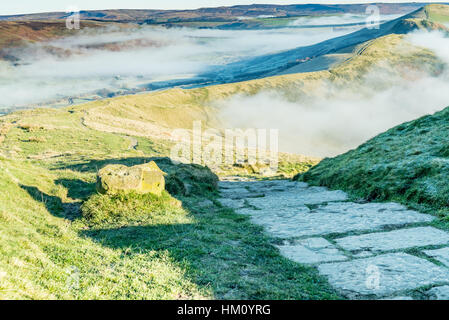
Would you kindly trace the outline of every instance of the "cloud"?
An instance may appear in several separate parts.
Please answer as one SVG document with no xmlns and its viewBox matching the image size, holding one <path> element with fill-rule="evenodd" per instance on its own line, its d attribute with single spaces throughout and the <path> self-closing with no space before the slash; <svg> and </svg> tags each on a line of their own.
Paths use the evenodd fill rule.
<svg viewBox="0 0 449 320">
<path fill-rule="evenodd" d="M 449 77 L 447 71 L 438 76 L 416 73 L 403 77 L 399 74 L 395 77 L 382 71 L 372 71 L 356 87 L 343 89 L 330 83 L 325 86 L 320 96 L 306 97 L 292 101 L 286 98 L 284 94 L 278 91 L 265 91 L 253 96 L 236 96 L 220 104 L 222 116 L 229 126 L 239 128 L 272 128 L 280 130 L 279 150 L 313 156 L 332 156 L 346 152 L 378 134 L 401 123 L 435 112 L 449 106 Z M 410 35 L 408 40 L 432 50 L 444 61 L 448 62 L 449 39 L 437 32 L 433 33 L 418 33 Z"/>
<path fill-rule="evenodd" d="M 289 49 L 319 42 L 343 34 L 349 31 L 315 30 L 300 30 L 293 28 L 285 28 L 269 30 L 224 30 L 177 28 L 169 29 L 146 26 L 127 30 L 112 28 L 97 30 L 81 30 L 80 35 L 50 42 L 33 45 L 10 53 L 20 59 L 16 66 L 0 62 L 0 107 L 8 107 L 32 104 L 44 104 L 61 99 L 70 97 L 74 98 L 85 95 L 93 95 L 105 89 L 111 92 L 130 92 L 141 85 L 156 81 L 192 77 L 213 65 L 220 65 L 236 61 L 240 59 Z"/>
<path fill-rule="evenodd" d="M 427 48 L 435 53 L 439 58 L 449 64 L 449 39 L 447 34 L 442 31 L 424 32 L 426 31 L 417 31 L 407 35 L 407 40 L 413 44 L 417 46 L 423 47 Z"/>
<path fill-rule="evenodd" d="M 292 26 L 312 26 L 335 25 L 339 25 L 360 23 L 364 23 L 367 19 L 369 15 L 357 14 L 341 14 L 343 15 L 338 15 L 315 17 L 303 17 L 299 18 L 291 23 Z M 392 20 L 398 18 L 403 15 L 397 14 L 399 15 L 384 15 L 380 16 L 380 20 L 383 21 L 388 20 Z"/>
</svg>

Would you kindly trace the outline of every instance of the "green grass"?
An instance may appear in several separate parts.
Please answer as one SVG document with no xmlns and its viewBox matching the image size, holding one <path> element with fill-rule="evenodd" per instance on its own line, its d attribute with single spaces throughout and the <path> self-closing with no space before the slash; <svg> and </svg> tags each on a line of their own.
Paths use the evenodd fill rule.
<svg viewBox="0 0 449 320">
<path fill-rule="evenodd" d="M 0 232 L 1 252 L 0 267 L 3 275 L 0 281 L 0 298 L 61 299 L 147 298 L 164 299 L 176 298 L 180 295 L 201 297 L 208 293 L 199 291 L 198 287 L 184 276 L 184 270 L 165 252 L 156 252 L 132 256 L 127 255 L 125 250 L 115 250 L 101 245 L 92 239 L 80 235 L 81 230 L 73 224 L 72 208 L 78 204 L 67 198 L 67 189 L 58 183 L 57 175 L 26 163 L 19 163 L 2 160 L 0 174 L 1 178 L 0 203 Z M 68 282 L 72 273 L 79 274 L 79 287 L 73 288 Z"/>
<path fill-rule="evenodd" d="M 160 200 L 150 196 L 129 195 L 121 198 L 96 195 L 93 186 L 96 174 L 80 166 L 79 170 L 50 170 L 33 165 L 27 161 L 14 161 L 2 159 L 0 171 L 0 254 L 0 298 L 61 299 L 184 299 L 199 298 L 272 299 L 326 299 L 339 298 L 313 268 L 300 266 L 281 257 L 261 228 L 252 225 L 247 218 L 219 206 L 203 207 L 201 203 L 207 198 L 214 200 L 213 192 L 205 196 L 179 197 L 183 204 L 181 208 L 166 194 Z M 119 219 L 91 219 L 90 214 L 97 218 L 97 213 L 103 215 L 120 213 Z M 79 207 L 84 202 L 82 211 L 88 216 L 82 217 Z M 79 286 L 73 283 L 74 279 L 79 278 Z"/>
<path fill-rule="evenodd" d="M 186 223 L 183 219 L 177 220 L 177 217 L 182 216 L 181 203 L 172 197 L 165 190 L 160 197 L 150 194 L 120 194 L 111 196 L 102 194 L 94 194 L 81 206 L 82 215 L 88 224 L 96 225 L 102 225 L 108 227 L 120 227 L 132 224 L 150 224 L 159 217 L 163 217 L 168 220 L 178 223 Z"/>
<path fill-rule="evenodd" d="M 237 215 L 231 210 L 217 207 L 201 208 L 200 199 L 184 199 L 185 207 L 190 209 L 189 221 L 173 223 L 166 215 L 160 215 L 153 218 L 153 222 L 144 225 L 124 227 L 116 229 L 93 229 L 84 233 L 105 245 L 115 248 L 128 248 L 130 253 L 146 251 L 167 251 L 175 260 L 180 262 L 190 278 L 201 287 L 210 289 L 216 299 L 332 299 L 339 298 L 329 287 L 324 279 L 318 276 L 315 269 L 300 266 L 281 257 L 264 234 L 262 228 L 256 227 L 249 223 L 248 218 Z"/>
<path fill-rule="evenodd" d="M 439 23 L 445 23 L 449 22 L 449 6 L 445 5 L 436 4 L 426 5 L 425 10 L 426 14 L 429 20 Z"/>
<path fill-rule="evenodd" d="M 83 124 L 84 111 L 42 109 L 11 114 L 0 119 L 2 141 L 0 153 L 4 155 L 0 160 L 0 299 L 199 299 L 338 299 L 339 297 L 313 268 L 302 266 L 281 257 L 271 238 L 267 237 L 261 228 L 252 225 L 248 218 L 237 214 L 216 204 L 209 207 L 203 207 L 204 200 L 215 201 L 217 177 L 207 169 L 196 165 L 174 165 L 164 156 L 168 154 L 170 142 L 146 137 L 130 137 L 125 134 L 95 130 Z M 95 194 L 96 171 L 108 164 L 117 163 L 129 166 L 155 160 L 163 171 L 167 172 L 167 188 L 174 196 L 164 193 L 162 199 L 147 195 L 107 196 Z M 79 286 L 73 283 L 74 279 L 79 279 Z"/>
</svg>

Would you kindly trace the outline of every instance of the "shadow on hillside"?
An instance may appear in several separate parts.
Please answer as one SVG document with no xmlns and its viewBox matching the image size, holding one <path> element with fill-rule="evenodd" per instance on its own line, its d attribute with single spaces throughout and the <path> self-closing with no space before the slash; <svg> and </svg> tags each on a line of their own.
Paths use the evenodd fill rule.
<svg viewBox="0 0 449 320">
<path fill-rule="evenodd" d="M 248 217 L 234 215 L 229 209 L 199 209 L 195 201 L 188 204 L 184 203 L 184 207 L 191 212 L 195 222 L 174 224 L 132 225 L 111 228 L 103 227 L 99 229 L 80 230 L 80 235 L 91 239 L 106 247 L 118 250 L 130 258 L 137 256 L 139 260 L 147 257 L 159 257 L 173 262 L 183 270 L 185 277 L 200 287 L 211 291 L 216 299 L 269 299 L 275 297 L 279 299 L 317 297 L 317 293 L 331 296 L 332 290 L 326 287 L 326 283 L 320 281 L 317 273 L 311 268 L 288 262 L 278 254 L 277 249 L 268 242 L 261 227 L 248 224 Z"/>
<path fill-rule="evenodd" d="M 64 166 L 60 166 L 56 168 L 60 170 L 64 169 L 68 169 L 73 171 L 84 172 L 96 172 L 107 165 L 112 164 L 120 164 L 128 166 L 132 166 L 150 162 L 151 161 L 155 161 L 161 168 L 167 165 L 171 165 L 172 163 L 169 157 L 131 157 L 130 158 L 112 159 L 92 160 L 77 164 Z"/>
<path fill-rule="evenodd" d="M 129 257 L 147 254 L 158 257 L 165 257 L 179 266 L 186 272 L 184 276 L 201 287 L 213 287 L 215 296 L 222 297 L 229 292 L 233 292 L 232 288 L 238 287 L 238 275 L 241 269 L 236 266 L 232 272 L 232 280 L 228 275 L 224 275 L 222 271 L 223 266 L 228 264 L 228 260 L 239 260 L 234 256 L 235 252 L 243 251 L 239 246 L 231 248 L 227 242 L 214 239 L 215 235 L 205 232 L 204 226 L 196 224 L 160 224 L 155 225 L 129 226 L 111 229 L 87 230 L 82 231 L 79 235 L 87 237 L 107 247 L 120 250 Z"/>
<path fill-rule="evenodd" d="M 54 184 L 61 185 L 67 189 L 67 196 L 73 199 L 85 201 L 89 198 L 89 196 L 96 192 L 95 183 L 91 183 L 78 179 L 57 179 Z"/>
<path fill-rule="evenodd" d="M 99 242 L 103 245 L 116 249 L 127 249 L 127 254 L 140 253 L 143 251 L 162 250 L 168 250 L 177 258 L 182 259 L 189 255 L 189 251 L 198 251 L 200 243 L 196 246 L 192 240 L 192 236 L 195 232 L 195 226 L 191 224 L 167 224 L 165 225 L 156 225 L 134 226 L 123 227 L 115 229 L 107 229 L 87 230 L 82 232 L 83 235 L 91 238 Z"/>
<path fill-rule="evenodd" d="M 57 217 L 61 217 L 72 221 L 80 217 L 81 213 L 80 209 L 82 201 L 86 200 L 95 192 L 95 183 L 90 183 L 77 179 L 59 179 L 54 181 L 56 185 L 61 185 L 67 189 L 67 196 L 76 202 L 63 202 L 61 198 L 57 196 L 46 194 L 48 193 L 43 192 L 36 187 L 32 186 L 21 185 L 20 187 L 24 190 L 36 201 L 43 203 L 48 211 L 53 215 Z"/>
<path fill-rule="evenodd" d="M 63 203 L 60 197 L 47 194 L 41 191 L 36 187 L 32 186 L 20 185 L 20 187 L 28 193 L 35 201 L 40 202 L 44 204 L 49 213 L 57 217 L 64 218 L 72 221 L 76 219 L 80 216 L 80 202 L 70 203 Z"/>
<path fill-rule="evenodd" d="M 20 185 L 20 187 L 24 190 L 35 200 L 44 204 L 48 211 L 52 214 L 59 217 L 61 216 L 61 212 L 63 211 L 63 207 L 62 202 L 60 198 L 56 196 L 49 195 L 41 191 L 36 187 L 32 186 Z"/>
</svg>

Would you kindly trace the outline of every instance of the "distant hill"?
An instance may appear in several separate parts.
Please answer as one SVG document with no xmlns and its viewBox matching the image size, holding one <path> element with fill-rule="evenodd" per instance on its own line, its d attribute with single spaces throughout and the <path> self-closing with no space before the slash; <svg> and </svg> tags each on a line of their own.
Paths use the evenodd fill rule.
<svg viewBox="0 0 449 320">
<path fill-rule="evenodd" d="M 8 52 L 2 50 L 2 49 L 21 46 L 27 43 L 34 42 L 39 42 L 46 41 L 60 37 L 67 36 L 73 34 L 72 30 L 68 30 L 65 25 L 65 24 L 58 21 L 0 21 L 0 59 L 4 59 L 8 60 Z M 85 27 L 93 28 L 105 26 L 105 24 L 101 22 L 91 21 L 87 21 L 83 23 Z"/>
<path fill-rule="evenodd" d="M 267 77 L 273 75 L 282 74 L 287 70 L 299 65 L 312 61 L 326 55 L 340 52 L 346 49 L 377 38 L 391 34 L 405 34 L 417 29 L 438 30 L 446 30 L 445 26 L 439 22 L 430 20 L 427 15 L 428 11 L 436 14 L 441 12 L 442 8 L 448 8 L 448 6 L 434 7 L 430 5 L 396 19 L 383 23 L 377 28 L 370 29 L 366 28 L 360 30 L 346 35 L 330 39 L 313 45 L 300 47 L 294 49 L 242 60 L 227 65 L 215 67 L 200 75 L 195 79 L 189 79 L 184 82 L 177 80 L 176 85 L 192 85 L 217 84 L 244 81 L 251 79 Z M 169 87 L 173 85 L 172 83 L 162 83 L 159 87 Z M 322 69 L 319 68 L 313 71 L 325 70 L 329 67 L 325 65 Z M 443 12 L 440 17 L 445 17 Z M 151 84 L 156 87 L 159 84 Z"/>
<path fill-rule="evenodd" d="M 286 6 L 272 5 L 256 5 L 210 8 L 205 8 L 194 10 L 104 10 L 80 11 L 81 26 L 89 28 L 101 27 L 111 23 L 118 24 L 155 24 L 168 27 L 174 26 L 200 28 L 243 29 L 275 28 L 285 26 L 295 20 L 299 16 L 314 16 L 351 13 L 356 14 L 361 14 L 365 12 L 367 5 L 290 5 Z M 21 46 L 30 42 L 48 41 L 56 38 L 73 34 L 72 30 L 67 30 L 64 21 L 70 14 L 65 12 L 52 12 L 46 13 L 0 16 L 0 60 L 14 60 L 14 57 L 9 57 L 9 53 L 1 49 Z M 405 14 L 422 7 L 424 3 L 406 3 L 402 4 L 378 4 L 382 14 Z M 244 17 L 252 19 L 242 19 Z"/>
<path fill-rule="evenodd" d="M 363 29 L 359 31 L 312 45 L 276 53 L 243 60 L 222 66 L 214 67 L 199 75 L 191 78 L 170 80 L 142 84 L 138 87 L 131 88 L 125 92 L 117 92 L 117 95 L 129 94 L 137 92 L 165 89 L 176 87 L 191 88 L 208 86 L 217 84 L 234 83 L 280 75 L 319 71 L 326 71 L 352 57 L 354 53 L 359 57 L 361 51 L 366 50 L 368 45 L 375 39 L 390 35 L 397 35 L 404 34 L 415 29 L 446 29 L 444 25 L 428 19 L 429 12 L 444 18 L 441 9 L 437 4 L 432 6 L 419 9 L 400 18 L 381 24 L 380 29 Z M 0 59 L 7 60 L 13 63 L 20 63 L 14 50 L 8 50 L 9 47 L 21 45 L 28 42 L 43 41 L 59 37 L 70 35 L 72 30 L 67 30 L 64 23 L 60 21 L 0 21 Z M 91 27 L 100 27 L 113 24 L 125 28 L 134 25 L 111 22 L 85 21 Z M 84 101 L 95 99 L 99 97 L 111 97 L 110 92 L 102 90 L 90 93 L 83 97 Z M 74 102 L 64 97 L 57 101 L 51 101 L 52 105 L 59 106 L 69 105 Z M 392 60 L 395 56 L 394 52 L 379 50 L 385 55 L 381 58 Z M 52 53 L 64 55 L 66 51 L 60 51 L 49 46 L 44 47 Z M 365 64 L 369 64 L 368 55 L 364 55 Z M 4 111 L 9 112 L 18 106 Z M 377 40 L 377 44 L 385 42 Z M 356 71 L 347 75 L 352 76 Z M 355 48 L 362 45 L 360 49 Z"/>
<path fill-rule="evenodd" d="M 228 7 L 208 8 L 203 8 L 195 10 L 131 10 L 127 9 L 119 10 L 104 10 L 82 11 L 80 13 L 82 20 L 147 23 L 172 23 L 194 21 L 229 21 L 238 19 L 240 17 L 258 17 L 262 16 L 283 17 L 310 16 L 317 16 L 325 14 L 365 13 L 366 8 L 369 4 L 328 5 L 316 4 L 289 5 L 244 5 Z M 0 20 L 18 21 L 31 20 L 56 20 L 65 19 L 69 14 L 65 12 L 52 12 L 50 13 L 26 14 L 6 16 L 0 16 Z M 381 14 L 404 14 L 422 7 L 427 3 L 380 3 L 376 5 L 380 8 Z"/>
</svg>

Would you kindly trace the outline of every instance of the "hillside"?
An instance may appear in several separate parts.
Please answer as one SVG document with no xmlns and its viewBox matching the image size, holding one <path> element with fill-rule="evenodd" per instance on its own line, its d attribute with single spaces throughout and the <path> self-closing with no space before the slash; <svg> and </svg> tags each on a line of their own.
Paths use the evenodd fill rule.
<svg viewBox="0 0 449 320">
<path fill-rule="evenodd" d="M 195 176 L 196 167 L 174 165 L 164 157 L 169 154 L 170 142 L 162 139 L 113 133 L 86 122 L 88 111 L 96 108 L 96 104 L 57 110 L 39 109 L 14 113 L 1 118 L 0 195 L 0 275 L 0 297 L 19 299 L 189 299 L 210 298 L 231 299 L 330 299 L 339 297 L 312 268 L 299 266 L 281 257 L 260 228 L 252 225 L 248 219 L 216 204 L 217 195 L 212 183 L 214 175 L 206 168 L 200 176 Z M 192 186 L 192 193 L 185 197 L 181 194 L 172 194 L 182 201 L 182 207 L 167 194 L 160 200 L 142 197 L 121 199 L 95 196 L 96 171 L 111 162 L 132 165 L 150 161 L 154 158 L 165 172 L 174 173 Z M 147 124 L 164 122 L 167 126 L 183 125 L 189 112 L 180 113 L 181 105 L 173 113 L 161 112 L 157 97 L 146 96 L 139 103 L 148 102 L 147 109 L 142 106 L 139 114 L 131 113 L 138 118 L 145 114 Z M 84 210 L 121 211 L 129 220 L 122 220 L 120 224 L 92 223 L 80 208 L 85 204 Z M 79 288 L 67 287 L 68 276 L 73 274 L 80 281 Z M 102 111 L 119 117 L 120 109 L 114 109 L 110 108 Z M 252 270 L 244 277 L 240 276 L 247 270 Z M 153 110 L 149 115 L 145 110 Z"/>
<path fill-rule="evenodd" d="M 266 77 L 271 74 L 279 74 L 297 65 L 303 64 L 330 54 L 345 52 L 352 47 L 377 38 L 392 34 L 405 34 L 420 29 L 429 30 L 447 30 L 445 26 L 439 23 L 427 19 L 424 7 L 414 12 L 394 20 L 386 22 L 380 25 L 378 29 L 374 28 L 370 29 L 366 28 L 360 30 L 346 35 L 334 38 L 309 46 L 301 47 L 291 50 L 257 57 L 240 61 L 227 65 L 214 68 L 204 74 L 200 74 L 195 82 L 212 84 L 242 81 L 249 79 Z M 439 11 L 442 17 L 445 13 L 440 10 L 432 9 L 434 13 Z M 327 69 L 328 66 L 324 65 L 321 69 Z M 447 6 L 443 6 L 440 8 L 447 8 Z"/>
<path fill-rule="evenodd" d="M 325 159 L 318 165 L 298 178 L 313 184 L 351 191 L 354 195 L 363 197 L 369 200 L 394 200 L 410 205 L 425 205 L 438 212 L 445 213 L 449 212 L 448 185 L 448 160 L 447 137 L 448 133 L 449 107 L 442 111 L 398 126 L 387 131 L 368 141 L 356 149 L 331 159 Z"/>
<path fill-rule="evenodd" d="M 8 60 L 15 61 L 15 57 L 11 54 L 10 49 L 25 46 L 31 43 L 44 43 L 48 41 L 73 35 L 73 31 L 66 28 L 65 23 L 58 21 L 4 21 L 0 20 L 0 60 Z M 83 21 L 84 28 L 97 28 L 106 27 L 106 23 L 91 21 Z"/>
<path fill-rule="evenodd" d="M 178 31 L 182 39 L 176 39 L 178 33 L 175 29 L 140 26 L 133 24 L 87 21 L 80 33 L 65 29 L 63 22 L 39 21 L 0 21 L 0 61 L 4 76 L 1 80 L 5 99 L 0 103 L 1 113 L 7 113 L 15 110 L 42 106 L 61 107 L 111 97 L 178 87 L 191 88 L 243 81 L 266 77 L 304 72 L 326 71 L 351 58 L 355 47 L 377 38 L 394 34 L 403 34 L 416 29 L 446 29 L 442 24 L 428 20 L 423 8 L 411 14 L 382 24 L 379 29 L 364 29 L 348 34 L 353 28 L 333 32 L 331 27 L 323 29 L 324 33 L 316 30 L 281 29 L 274 31 L 216 31 L 193 29 Z M 160 55 L 167 56 L 166 66 L 148 63 L 141 67 L 147 56 L 154 56 L 153 61 Z M 274 38 L 285 51 L 277 52 L 266 45 L 263 34 Z M 202 53 L 197 55 L 184 57 L 173 46 L 186 46 Z M 61 74 L 51 71 L 50 64 L 67 70 L 73 68 L 73 77 L 58 78 Z M 14 77 L 29 94 L 15 94 L 15 88 L 7 89 Z M 242 34 L 257 39 L 253 44 L 249 40 L 249 47 L 237 45 Z M 107 66 L 106 60 L 118 58 L 122 62 Z M 134 64 L 131 72 L 124 67 L 128 59 Z M 75 64 L 92 63 L 92 68 L 80 68 Z M 42 76 L 33 69 L 49 70 Z M 260 56 L 253 54 L 260 51 L 268 53 Z M 208 47 L 209 42 L 216 44 Z M 236 46 L 236 50 L 228 48 Z"/>
<path fill-rule="evenodd" d="M 242 82 L 211 86 L 193 89 L 172 89 L 138 95 L 121 97 L 90 103 L 74 108 L 74 111 L 85 110 L 84 120 L 86 125 L 108 131 L 141 136 L 165 137 L 169 139 L 169 129 L 175 127 L 181 127 L 190 129 L 193 119 L 201 120 L 208 126 L 221 128 L 223 125 L 217 114 L 217 103 L 236 94 L 254 95 L 265 90 L 276 90 L 289 99 L 296 100 L 317 96 L 331 82 L 338 86 L 344 87 L 351 86 L 356 92 L 363 84 L 360 80 L 374 68 L 379 72 L 383 71 L 394 74 L 400 70 L 410 68 L 416 71 L 439 73 L 443 64 L 428 50 L 417 47 L 405 41 L 403 35 L 392 34 L 356 47 L 350 57 L 342 63 L 338 64 L 329 70 L 314 72 L 270 77 Z M 390 64 L 379 65 L 387 58 Z M 385 81 L 383 85 L 388 88 L 389 82 Z"/>
<path fill-rule="evenodd" d="M 202 298 L 239 299 L 318 299 L 338 297 L 313 268 L 299 266 L 281 257 L 260 228 L 252 225 L 249 219 L 217 204 L 214 182 L 216 178 L 209 170 L 191 166 L 173 165 L 165 156 L 169 154 L 169 143 L 164 140 L 105 132 L 83 125 L 84 107 L 60 110 L 42 109 L 19 112 L 0 118 L 1 135 L 0 178 L 1 183 L 0 200 L 0 298 L 5 299 L 196 299 Z M 189 184 L 192 191 L 187 195 L 172 193 L 177 200 L 166 194 L 160 199 L 131 196 L 125 199 L 98 196 L 95 191 L 96 171 L 109 163 L 132 165 L 147 162 L 153 159 L 166 172 Z M 94 223 L 85 216 L 92 209 L 105 213 L 109 211 L 127 217 L 118 223 Z M 70 287 L 67 281 L 72 274 L 79 282 L 79 287 Z M 246 277 L 240 276 L 250 270 Z"/>
<path fill-rule="evenodd" d="M 113 133 L 121 141 L 126 144 L 125 135 L 158 141 L 169 146 L 173 141 L 171 134 L 173 128 L 183 128 L 190 129 L 194 120 L 201 120 L 204 127 L 223 128 L 225 125 L 219 117 L 219 102 L 238 94 L 253 95 L 265 90 L 276 90 L 290 100 L 298 100 L 319 95 L 322 90 L 326 88 L 329 82 L 342 87 L 351 87 L 356 92 L 363 84 L 360 80 L 374 68 L 378 71 L 389 73 L 404 72 L 409 69 L 437 74 L 442 69 L 442 64 L 431 51 L 417 47 L 405 41 L 403 35 L 392 34 L 356 47 L 346 60 L 328 70 L 297 74 L 291 74 L 247 81 L 192 89 L 182 89 L 178 88 L 135 95 L 123 96 L 55 110 L 41 109 L 13 113 L 0 118 L 8 129 L 3 135 L 2 152 L 8 154 L 15 154 L 18 158 L 34 157 L 48 151 L 62 153 L 68 149 L 64 142 L 64 135 L 71 136 L 72 132 L 83 133 L 87 142 L 94 138 L 88 138 L 95 132 Z M 74 142 L 79 148 L 72 149 L 67 161 L 79 151 L 79 158 L 89 157 L 92 145 L 84 145 L 79 142 Z M 30 144 L 25 141 L 38 133 L 44 141 Z M 21 126 L 42 127 L 46 130 L 26 131 L 16 129 Z M 14 151 L 17 147 L 27 149 L 31 147 L 35 148 L 22 153 Z M 386 58 L 391 64 L 381 64 Z M 389 87 L 389 82 L 385 81 L 382 86 Z M 149 145 L 142 142 L 137 149 L 142 145 Z M 53 157 L 59 161 L 63 159 Z M 391 65 L 396 65 L 392 70 Z"/>
<path fill-rule="evenodd" d="M 434 4 L 426 6 L 425 11 L 427 18 L 432 21 L 440 23 L 445 23 L 449 22 L 449 7 L 446 5 L 437 4 Z"/>
</svg>

